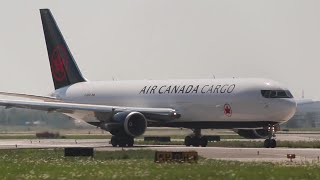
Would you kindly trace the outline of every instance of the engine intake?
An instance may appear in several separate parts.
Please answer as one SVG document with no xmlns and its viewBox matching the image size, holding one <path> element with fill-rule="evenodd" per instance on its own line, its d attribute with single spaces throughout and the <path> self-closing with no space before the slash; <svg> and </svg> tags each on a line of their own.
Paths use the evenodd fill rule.
<svg viewBox="0 0 320 180">
<path fill-rule="evenodd" d="M 123 126 L 124 126 L 124 130 L 127 135 L 135 137 L 144 134 L 145 131 L 147 127 L 147 121 L 143 114 L 142 114 L 138 112 L 130 112 L 125 118 Z"/>
</svg>

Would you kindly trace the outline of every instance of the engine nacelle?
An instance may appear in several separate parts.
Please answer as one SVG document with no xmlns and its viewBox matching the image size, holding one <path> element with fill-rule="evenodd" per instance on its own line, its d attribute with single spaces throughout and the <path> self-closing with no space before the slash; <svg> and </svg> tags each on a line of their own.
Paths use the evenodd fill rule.
<svg viewBox="0 0 320 180">
<path fill-rule="evenodd" d="M 235 129 L 234 131 L 242 137 L 249 139 L 253 139 L 266 138 L 268 135 L 268 130 L 264 129 Z"/>
<path fill-rule="evenodd" d="M 143 114 L 142 114 L 138 112 L 130 112 L 125 119 L 124 124 L 124 129 L 127 134 L 134 137 L 142 135 L 145 131 L 147 127 L 147 121 Z"/>
<path fill-rule="evenodd" d="M 113 116 L 114 121 L 118 122 L 123 123 L 123 127 L 124 133 L 130 136 L 134 137 L 142 135 L 145 131 L 147 127 L 147 121 L 143 114 L 142 114 L 138 112 L 120 112 L 116 114 Z"/>
</svg>

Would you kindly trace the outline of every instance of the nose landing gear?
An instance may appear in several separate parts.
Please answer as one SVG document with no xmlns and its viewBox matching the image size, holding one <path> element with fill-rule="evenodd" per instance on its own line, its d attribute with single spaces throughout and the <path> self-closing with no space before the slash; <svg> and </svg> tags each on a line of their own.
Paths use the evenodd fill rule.
<svg viewBox="0 0 320 180">
<path fill-rule="evenodd" d="M 185 144 L 187 146 L 192 146 L 197 147 L 199 146 L 206 147 L 208 143 L 208 139 L 204 136 L 201 135 L 201 129 L 193 129 L 193 134 L 185 137 L 184 145 Z"/>
<path fill-rule="evenodd" d="M 275 126 L 273 125 L 268 125 L 267 129 L 268 131 L 268 140 L 267 138 L 264 142 L 264 147 L 267 148 L 275 148 L 277 144 L 275 139 L 273 139 L 275 136 Z"/>
</svg>

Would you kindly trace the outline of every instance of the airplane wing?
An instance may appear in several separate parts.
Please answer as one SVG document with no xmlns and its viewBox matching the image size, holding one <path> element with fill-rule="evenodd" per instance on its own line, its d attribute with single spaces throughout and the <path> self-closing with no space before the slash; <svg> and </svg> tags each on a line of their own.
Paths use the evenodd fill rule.
<svg viewBox="0 0 320 180">
<path fill-rule="evenodd" d="M 169 108 L 153 108 L 133 107 L 111 106 L 102 105 L 84 104 L 77 103 L 55 102 L 29 101 L 15 100 L 8 100 L 0 99 L 0 106 L 3 106 L 7 108 L 22 108 L 27 109 L 40 110 L 50 112 L 59 112 L 68 114 L 81 113 L 90 113 L 99 114 L 103 113 L 110 114 L 114 114 L 118 112 L 132 112 L 134 111 L 142 113 L 147 119 L 151 120 L 160 121 L 164 121 L 176 119 L 181 116 L 173 109 Z"/>
<path fill-rule="evenodd" d="M 48 101 L 52 102 L 53 101 L 58 102 L 61 101 L 57 99 L 57 98 L 49 96 L 45 96 L 31 95 L 27 94 L 13 93 L 4 92 L 0 92 L 0 95 L 8 96 L 17 97 L 26 98 L 35 100 L 39 100 Z"/>
</svg>

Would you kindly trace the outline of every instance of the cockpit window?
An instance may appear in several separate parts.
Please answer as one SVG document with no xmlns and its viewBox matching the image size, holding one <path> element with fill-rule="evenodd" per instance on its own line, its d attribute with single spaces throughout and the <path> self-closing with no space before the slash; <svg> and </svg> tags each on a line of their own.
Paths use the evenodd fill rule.
<svg viewBox="0 0 320 180">
<path fill-rule="evenodd" d="M 268 98 L 293 98 L 292 93 L 291 95 L 290 91 L 286 90 L 261 90 L 261 93 L 263 97 Z"/>
</svg>

